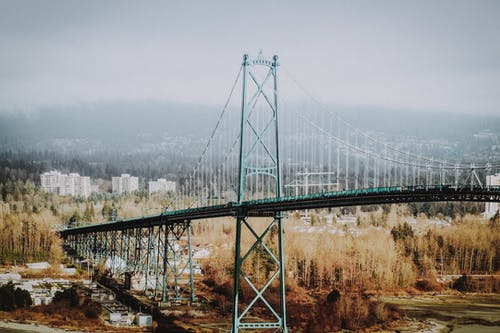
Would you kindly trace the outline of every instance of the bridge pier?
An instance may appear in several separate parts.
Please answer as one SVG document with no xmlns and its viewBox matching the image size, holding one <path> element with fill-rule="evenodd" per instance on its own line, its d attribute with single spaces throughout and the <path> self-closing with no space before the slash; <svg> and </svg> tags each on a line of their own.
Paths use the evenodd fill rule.
<svg viewBox="0 0 500 333">
<path fill-rule="evenodd" d="M 110 252 L 109 250 L 110 266 L 111 264 L 110 271 L 112 276 L 117 275 L 115 274 L 121 273 L 120 271 L 121 267 L 117 267 L 117 258 L 119 258 L 116 253 L 117 249 L 118 235 L 118 231 L 114 230 L 108 232 L 109 242 Z"/>
<path fill-rule="evenodd" d="M 156 259 L 156 272 L 155 277 L 157 285 L 154 292 L 155 297 L 159 295 L 159 290 L 162 290 L 161 302 L 178 301 L 195 301 L 194 282 L 194 273 L 192 259 L 191 228 L 191 221 L 169 222 L 161 226 L 157 233 L 159 249 Z M 189 275 L 188 279 L 185 275 Z"/>
<path fill-rule="evenodd" d="M 151 258 L 156 256 L 155 255 L 155 250 L 153 242 L 153 232 L 155 227 L 153 226 L 147 228 L 147 233 L 146 248 L 145 271 L 145 276 L 144 291 L 146 295 L 149 289 L 149 279 L 151 271 L 153 271 L 157 270 L 157 267 L 153 266 L 152 268 L 152 262 Z M 157 261 L 152 261 L 155 262 Z"/>
<path fill-rule="evenodd" d="M 233 333 L 239 332 L 240 329 L 276 329 L 280 332 L 287 332 L 286 317 L 285 276 L 282 215 L 278 212 L 267 225 L 263 231 L 259 233 L 249 221 L 249 217 L 242 214 L 237 216 L 236 223 L 235 263 L 232 329 Z M 255 240 L 251 244 L 249 249 L 242 251 L 242 229 L 247 230 Z M 241 294 L 244 281 L 255 295 L 245 304 L 239 299 Z M 251 312 L 259 304 L 265 308 L 267 317 L 255 322 L 256 315 Z M 279 304 L 271 304 L 269 297 L 271 284 L 278 290 Z"/>
</svg>

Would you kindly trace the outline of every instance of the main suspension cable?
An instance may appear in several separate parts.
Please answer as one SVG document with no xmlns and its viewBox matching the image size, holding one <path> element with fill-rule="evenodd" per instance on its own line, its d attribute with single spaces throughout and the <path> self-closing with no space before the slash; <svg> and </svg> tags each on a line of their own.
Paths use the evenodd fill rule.
<svg viewBox="0 0 500 333">
<path fill-rule="evenodd" d="M 444 165 L 449 165 L 453 168 L 457 168 L 467 169 L 471 167 L 468 165 L 450 162 L 449 161 L 436 159 L 414 154 L 410 152 L 401 150 L 377 139 L 373 137 L 365 132 L 354 126 L 341 117 L 337 112 L 331 110 L 325 105 L 318 100 L 301 84 L 298 81 L 287 69 L 283 64 L 282 67 L 287 75 L 288 75 L 294 84 L 301 90 L 315 103 L 332 115 L 351 129 L 358 131 L 358 133 L 375 143 L 381 145 L 385 148 L 393 151 L 407 156 L 412 157 L 418 160 L 422 160 L 433 164 Z M 483 166 L 476 166 L 475 169 L 485 169 L 489 167 L 494 166 L 500 165 L 500 161 L 496 162 L 490 163 L 490 166 L 485 165 Z"/>
</svg>

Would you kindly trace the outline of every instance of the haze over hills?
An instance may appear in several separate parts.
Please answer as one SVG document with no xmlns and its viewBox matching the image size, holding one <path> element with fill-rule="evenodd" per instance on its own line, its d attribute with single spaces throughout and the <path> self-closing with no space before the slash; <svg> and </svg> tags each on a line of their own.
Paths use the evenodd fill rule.
<svg viewBox="0 0 500 333">
<path fill-rule="evenodd" d="M 61 107 L 41 109 L 32 113 L 0 113 L 0 130 L 2 141 L 2 149 L 12 149 L 11 143 L 31 145 L 37 143 L 49 142 L 54 139 L 84 140 L 101 144 L 103 149 L 110 147 L 126 150 L 140 143 L 154 142 L 165 137 L 183 137 L 193 139 L 206 139 L 216 123 L 220 108 L 207 106 L 166 103 L 116 103 L 85 104 L 66 108 Z M 500 115 L 483 115 L 436 113 L 402 110 L 388 110 L 363 107 L 358 108 L 334 107 L 330 109 L 338 113 L 354 126 L 365 132 L 383 132 L 387 137 L 409 136 L 425 139 L 445 139 L 455 141 L 469 140 L 482 129 L 500 135 Z M 298 106 L 290 106 L 295 111 L 305 112 Z M 283 107 L 280 112 L 288 112 Z M 38 149 L 51 148 L 42 146 Z"/>
<path fill-rule="evenodd" d="M 10 178 L 13 170 L 29 170 L 24 177 L 37 182 L 39 173 L 53 169 L 107 179 L 122 172 L 135 174 L 146 179 L 165 177 L 172 179 L 180 179 L 191 172 L 217 121 L 221 108 L 206 106 L 168 103 L 117 103 L 86 104 L 65 108 L 46 108 L 30 113 L 0 113 L 0 152 L 4 173 L 3 178 Z M 352 125 L 391 143 L 398 144 L 400 148 L 418 151 L 426 155 L 451 160 L 457 157 L 479 162 L 500 160 L 500 116 L 419 112 L 415 111 L 336 107 L 332 109 Z M 288 105 L 279 112 L 307 112 L 298 105 Z M 239 106 L 234 106 L 230 111 L 239 116 Z M 477 133 L 486 133 L 485 138 L 478 139 Z M 282 145 L 287 145 L 286 135 Z M 29 167 L 18 164 L 29 163 Z"/>
<path fill-rule="evenodd" d="M 13 138 L 23 142 L 46 140 L 57 138 L 76 139 L 86 139 L 112 145 L 121 143 L 126 146 L 137 141 L 138 137 L 148 138 L 152 136 L 182 136 L 189 137 L 193 135 L 198 136 L 205 136 L 210 130 L 206 124 L 213 122 L 218 113 L 207 107 L 195 106 L 188 107 L 183 105 L 150 103 L 137 104 L 123 103 L 105 103 L 103 104 L 90 104 L 65 108 L 45 108 L 29 114 L 19 114 L 7 113 L 0 115 L 0 129 L 3 137 Z"/>
</svg>

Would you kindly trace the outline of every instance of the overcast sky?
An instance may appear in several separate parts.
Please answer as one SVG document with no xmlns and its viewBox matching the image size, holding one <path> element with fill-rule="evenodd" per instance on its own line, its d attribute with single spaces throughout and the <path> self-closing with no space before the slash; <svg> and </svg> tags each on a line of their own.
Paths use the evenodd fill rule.
<svg viewBox="0 0 500 333">
<path fill-rule="evenodd" d="M 500 1 L 469 0 L 429 1 L 212 1 L 42 1 L 0 0 L 0 110 L 28 111 L 42 107 L 63 106 L 104 101 L 171 101 L 195 104 L 222 105 L 239 67 L 243 53 L 257 54 L 261 48 L 266 55 L 278 54 L 282 65 L 320 101 L 333 105 L 416 110 L 500 114 Z M 282 69 L 281 81 L 288 80 Z"/>
</svg>

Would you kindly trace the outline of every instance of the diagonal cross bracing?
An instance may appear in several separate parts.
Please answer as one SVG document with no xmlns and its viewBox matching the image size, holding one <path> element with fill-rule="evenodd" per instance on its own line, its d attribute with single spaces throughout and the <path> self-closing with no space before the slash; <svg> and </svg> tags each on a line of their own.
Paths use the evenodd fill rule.
<svg viewBox="0 0 500 333">
<path fill-rule="evenodd" d="M 287 332 L 286 320 L 284 274 L 283 272 L 284 260 L 282 242 L 282 219 L 279 211 L 272 212 L 273 220 L 267 226 L 260 236 L 247 221 L 249 214 L 247 210 L 237 208 L 235 212 L 236 216 L 236 234 L 235 251 L 232 332 L 235 333 L 244 328 L 264 329 L 275 328 L 282 332 Z M 275 183 L 273 197 L 280 198 L 282 192 L 279 153 L 277 85 L 277 56 L 273 57 L 272 61 L 265 60 L 261 53 L 256 60 L 249 62 L 246 54 L 243 59 L 243 80 L 240 141 L 238 204 L 242 204 L 246 190 L 246 178 L 251 175 L 261 175 L 270 177 Z M 259 256 L 257 250 L 261 246 L 276 268 L 274 272 L 260 288 L 255 283 L 243 270 L 243 265 L 253 255 Z M 252 112 L 259 96 L 263 96 L 270 109 L 271 116 L 270 120 L 266 121 L 263 129 L 258 128 L 253 124 L 246 109 L 252 105 Z M 262 302 L 274 321 L 270 322 L 252 319 L 248 315 L 256 305 L 258 301 Z M 278 291 L 280 303 L 279 309 L 275 309 L 267 299 L 265 294 L 269 286 L 280 277 Z M 240 279 L 248 284 L 255 294 L 248 304 L 241 310 L 239 292 Z M 278 226 L 278 253 L 274 253 L 263 240 L 274 226 Z M 242 256 L 241 249 L 241 240 L 242 226 L 249 230 L 255 240 L 248 250 Z M 255 158 L 253 165 L 248 165 L 251 157 L 257 154 L 257 145 L 263 146 L 266 157 L 271 159 L 273 165 L 258 165 L 259 158 Z M 249 102 L 246 101 L 246 93 L 247 87 L 246 78 L 248 74 L 257 87 L 257 91 Z M 250 66 L 268 66 L 266 78 L 260 83 L 252 71 Z M 264 86 L 272 76 L 273 82 L 273 102 L 264 91 Z M 248 128 L 254 136 L 252 143 L 248 145 L 246 134 Z M 266 142 L 265 137 L 271 130 L 275 130 L 271 142 Z"/>
</svg>

